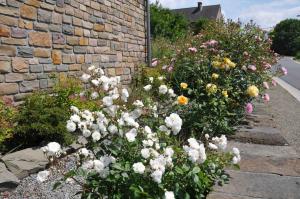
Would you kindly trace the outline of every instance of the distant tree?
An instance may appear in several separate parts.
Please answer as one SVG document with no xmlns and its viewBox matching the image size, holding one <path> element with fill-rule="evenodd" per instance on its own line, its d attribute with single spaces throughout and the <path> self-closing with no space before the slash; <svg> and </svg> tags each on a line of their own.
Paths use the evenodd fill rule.
<svg viewBox="0 0 300 199">
<path fill-rule="evenodd" d="M 199 33 L 207 27 L 207 26 L 212 20 L 205 18 L 201 18 L 195 22 L 192 22 L 191 25 L 192 30 L 194 34 L 198 34 Z"/>
<path fill-rule="evenodd" d="M 270 34 L 273 40 L 273 44 L 272 47 L 274 51 L 280 54 L 285 55 L 293 56 L 297 54 L 296 53 L 300 51 L 300 20 L 294 19 L 289 19 L 282 21 L 278 24 L 276 26 L 272 32 Z"/>
<path fill-rule="evenodd" d="M 173 13 L 170 9 L 165 8 L 164 9 L 158 1 L 155 3 L 151 4 L 151 33 L 152 37 L 156 38 L 157 37 L 163 37 L 167 38 L 171 40 L 174 40 L 179 37 L 185 36 L 189 30 L 189 24 L 187 19 L 182 15 L 177 14 Z"/>
</svg>

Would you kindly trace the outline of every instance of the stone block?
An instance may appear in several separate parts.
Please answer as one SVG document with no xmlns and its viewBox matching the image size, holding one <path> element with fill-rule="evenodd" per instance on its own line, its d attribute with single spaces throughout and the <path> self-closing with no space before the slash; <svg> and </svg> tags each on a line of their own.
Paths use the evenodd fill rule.
<svg viewBox="0 0 300 199">
<path fill-rule="evenodd" d="M 66 54 L 64 55 L 63 56 L 63 63 L 66 64 L 72 64 L 76 62 L 76 58 L 75 55 L 70 55 Z"/>
<path fill-rule="evenodd" d="M 89 45 L 92 46 L 97 46 L 97 39 L 91 39 L 90 37 L 89 41 Z"/>
<path fill-rule="evenodd" d="M 26 5 L 27 4 L 23 4 L 20 8 L 20 13 L 21 17 L 28 19 L 35 20 L 37 19 L 37 9 L 35 7 Z"/>
<path fill-rule="evenodd" d="M 39 62 L 38 58 L 31 58 L 33 59 L 29 59 L 28 62 L 30 65 L 34 65 L 39 64 Z"/>
<path fill-rule="evenodd" d="M 52 35 L 53 43 L 56 44 L 65 44 L 66 40 L 64 35 L 60 33 L 53 33 Z"/>
<path fill-rule="evenodd" d="M 34 46 L 45 47 L 51 47 L 52 39 L 51 40 L 51 35 L 50 33 L 38 32 L 30 32 L 29 35 L 29 44 Z"/>
<path fill-rule="evenodd" d="M 43 89 L 47 88 L 48 86 L 48 80 L 46 79 L 42 79 L 38 81 L 41 81 L 39 82 L 40 84 L 40 88 Z"/>
<path fill-rule="evenodd" d="M 26 38 L 27 36 L 27 31 L 26 29 L 14 28 L 14 26 L 11 30 L 11 36 L 15 38 Z"/>
<path fill-rule="evenodd" d="M 52 23 L 57 24 L 62 24 L 62 18 L 63 20 L 62 14 L 61 14 L 54 12 L 53 11 L 52 18 Z"/>
<path fill-rule="evenodd" d="M 63 33 L 69 35 L 73 35 L 74 33 L 74 27 L 70 25 L 66 25 L 64 24 L 62 29 Z"/>
<path fill-rule="evenodd" d="M 67 24 L 71 24 L 72 22 L 72 17 L 67 15 L 63 15 L 63 23 Z"/>
<path fill-rule="evenodd" d="M 41 22 L 50 23 L 52 19 L 52 12 L 47 11 L 42 9 L 39 9 L 38 12 L 38 21 Z"/>
<path fill-rule="evenodd" d="M 47 32 L 49 29 L 49 25 L 45 23 L 34 22 L 34 29 L 38 31 L 40 31 Z"/>
<path fill-rule="evenodd" d="M 105 26 L 102 24 L 94 24 L 94 28 L 93 29 L 98 32 L 102 32 L 105 31 Z"/>
<path fill-rule="evenodd" d="M 52 53 L 52 60 L 53 64 L 58 65 L 62 63 L 62 56 L 61 51 L 57 50 L 53 50 Z"/>
<path fill-rule="evenodd" d="M 73 25 L 76 26 L 82 26 L 82 22 L 83 23 L 81 19 L 74 17 L 73 18 Z"/>
<path fill-rule="evenodd" d="M 7 0 L 7 5 L 15 8 L 19 8 L 21 4 L 22 3 L 16 0 Z"/>
<path fill-rule="evenodd" d="M 72 64 L 70 65 L 69 66 L 69 70 L 72 71 L 80 71 L 81 69 L 81 64 Z"/>
<path fill-rule="evenodd" d="M 17 26 L 18 24 L 18 19 L 13 17 L 7 16 L 2 15 L 0 18 L 0 24 L 11 26 Z"/>
<path fill-rule="evenodd" d="M 9 61 L 0 61 L 0 73 L 3 73 L 1 74 L 6 73 L 12 72 L 11 71 L 11 62 Z"/>
<path fill-rule="evenodd" d="M 18 47 L 18 56 L 26 58 L 32 58 L 33 56 L 33 48 L 27 47 Z"/>
<path fill-rule="evenodd" d="M 0 37 L 10 37 L 11 31 L 10 33 L 10 28 L 4 25 L 0 25 Z"/>
<path fill-rule="evenodd" d="M 57 67 L 57 71 L 60 72 L 64 72 L 68 71 L 68 65 L 58 65 Z"/>
<path fill-rule="evenodd" d="M 10 15 L 8 16 L 18 17 L 19 15 L 19 10 L 15 8 L 6 6 L 0 6 L 0 13 L 4 15 Z"/>
<path fill-rule="evenodd" d="M 48 49 L 39 48 L 35 48 L 33 54 L 35 57 L 48 58 L 50 57 L 50 50 Z"/>
<path fill-rule="evenodd" d="M 76 62 L 80 64 L 84 63 L 85 59 L 85 56 L 83 55 L 76 55 Z"/>
<path fill-rule="evenodd" d="M 27 45 L 27 40 L 25 39 L 9 38 L 3 38 L 2 41 L 3 44 L 14 45 L 20 46 L 24 46 Z"/>
<path fill-rule="evenodd" d="M 8 95 L 15 94 L 19 92 L 19 87 L 17 83 L 1 83 L 0 86 L 0 95 Z"/>
<path fill-rule="evenodd" d="M 23 101 L 26 97 L 30 95 L 29 93 L 20 93 L 15 95 L 14 96 L 14 101 Z"/>
<path fill-rule="evenodd" d="M 87 47 L 81 46 L 74 46 L 74 53 L 76 53 L 85 54 L 87 51 Z"/>
<path fill-rule="evenodd" d="M 33 6 L 37 8 L 39 8 L 41 4 L 41 1 L 39 0 L 27 0 L 26 3 L 27 4 Z"/>
<path fill-rule="evenodd" d="M 45 169 L 45 168 L 48 163 L 48 161 L 41 149 L 35 149 L 29 148 L 13 153 L 9 154 L 3 157 L 2 158 L 2 159 L 9 170 L 20 179 L 26 177 L 31 174 L 36 173 L 41 170 Z"/>
<path fill-rule="evenodd" d="M 16 57 L 12 59 L 12 67 L 14 72 L 23 73 L 25 73 L 29 71 L 29 65 L 27 60 L 23 58 L 17 57 Z"/>
<path fill-rule="evenodd" d="M 73 46 L 75 46 L 79 44 L 79 40 L 78 37 L 68 36 L 67 37 L 67 44 Z"/>
<path fill-rule="evenodd" d="M 39 63 L 42 64 L 48 64 L 52 63 L 52 59 L 48 58 L 39 58 Z"/>
<path fill-rule="evenodd" d="M 75 35 L 78 36 L 82 36 L 83 34 L 83 29 L 79 27 L 75 27 Z"/>
<path fill-rule="evenodd" d="M 61 25 L 51 24 L 49 26 L 49 30 L 52 32 L 62 32 L 62 26 Z"/>
<path fill-rule="evenodd" d="M 43 65 L 30 65 L 30 72 L 34 73 L 38 73 L 43 72 Z"/>
<path fill-rule="evenodd" d="M 37 78 L 37 74 L 33 73 L 23 73 L 23 77 L 25 81 L 29 81 L 34 80 Z"/>
<path fill-rule="evenodd" d="M 6 83 L 19 82 L 23 81 L 23 75 L 19 73 L 10 73 L 5 75 L 5 79 Z"/>
<path fill-rule="evenodd" d="M 44 72 L 52 72 L 56 71 L 56 66 L 52 64 L 45 64 L 44 67 Z"/>
<path fill-rule="evenodd" d="M 19 180 L 14 174 L 7 170 L 7 169 L 4 163 L 0 162 L 0 192 L 9 191 L 10 191 L 18 186 L 19 182 Z"/>
<path fill-rule="evenodd" d="M 79 40 L 79 45 L 83 46 L 87 46 L 89 43 L 89 39 L 85 37 L 81 37 Z"/>
<path fill-rule="evenodd" d="M 38 89 L 39 87 L 39 80 L 35 80 L 31 81 L 24 81 L 20 83 L 20 92 L 31 92 Z"/>
<path fill-rule="evenodd" d="M 16 47 L 12 46 L 0 45 L 0 56 L 12 56 L 10 57 L 16 56 Z"/>
</svg>

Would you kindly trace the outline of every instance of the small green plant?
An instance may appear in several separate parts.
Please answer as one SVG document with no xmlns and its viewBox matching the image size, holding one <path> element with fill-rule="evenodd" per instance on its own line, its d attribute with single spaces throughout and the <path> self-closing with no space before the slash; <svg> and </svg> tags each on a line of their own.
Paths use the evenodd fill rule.
<svg viewBox="0 0 300 199">
<path fill-rule="evenodd" d="M 298 52 L 297 53 L 295 57 L 296 60 L 300 61 L 300 51 Z"/>
</svg>

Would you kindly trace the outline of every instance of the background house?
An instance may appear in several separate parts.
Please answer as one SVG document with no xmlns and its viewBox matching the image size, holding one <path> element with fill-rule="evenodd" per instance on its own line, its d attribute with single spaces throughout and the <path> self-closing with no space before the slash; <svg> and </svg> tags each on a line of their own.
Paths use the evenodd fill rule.
<svg viewBox="0 0 300 199">
<path fill-rule="evenodd" d="M 198 2 L 198 3 L 197 7 L 194 7 L 177 9 L 171 10 L 174 12 L 183 15 L 191 22 L 195 22 L 200 19 L 203 18 L 207 19 L 218 20 L 222 18 L 221 5 L 213 5 L 203 6 L 202 2 Z"/>
</svg>

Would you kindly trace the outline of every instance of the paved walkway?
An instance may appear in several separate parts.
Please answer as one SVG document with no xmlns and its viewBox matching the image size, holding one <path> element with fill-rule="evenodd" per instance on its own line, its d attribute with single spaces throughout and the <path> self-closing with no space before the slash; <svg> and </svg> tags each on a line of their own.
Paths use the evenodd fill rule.
<svg viewBox="0 0 300 199">
<path fill-rule="evenodd" d="M 300 199 L 300 157 L 299 153 L 300 139 L 300 103 L 279 86 L 274 89 L 270 90 L 271 99 L 272 101 L 268 104 L 261 103 L 256 105 L 256 109 L 254 113 L 245 120 L 245 125 L 241 127 L 235 136 L 234 135 L 229 143 L 229 148 L 236 146 L 241 150 L 242 158 L 240 166 L 240 170 L 234 170 L 228 169 L 227 172 L 231 175 L 230 183 L 222 187 L 218 186 L 214 186 L 214 191 L 206 198 L 211 199 Z"/>
</svg>

